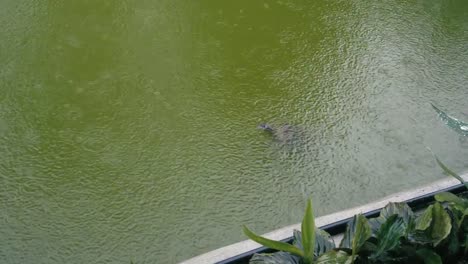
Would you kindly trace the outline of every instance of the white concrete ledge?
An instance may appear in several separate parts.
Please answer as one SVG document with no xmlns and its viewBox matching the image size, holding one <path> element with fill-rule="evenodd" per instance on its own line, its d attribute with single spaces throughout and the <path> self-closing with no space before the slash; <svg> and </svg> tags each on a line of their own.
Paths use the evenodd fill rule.
<svg viewBox="0 0 468 264">
<path fill-rule="evenodd" d="M 342 220 L 349 218 L 359 213 L 364 213 L 383 208 L 384 206 L 390 202 L 400 202 L 412 199 L 434 192 L 455 186 L 460 183 L 456 180 L 448 177 L 425 186 L 402 192 L 396 193 L 374 202 L 361 206 L 319 217 L 315 221 L 317 226 L 320 227 Z M 261 247 L 261 245 L 251 240 L 246 240 L 223 247 L 182 262 L 184 264 L 200 264 L 215 263 Z M 291 237 L 294 229 L 300 230 L 300 223 L 275 230 L 263 235 L 268 238 L 276 240 L 282 240 Z M 468 173 L 461 176 L 468 182 Z"/>
</svg>

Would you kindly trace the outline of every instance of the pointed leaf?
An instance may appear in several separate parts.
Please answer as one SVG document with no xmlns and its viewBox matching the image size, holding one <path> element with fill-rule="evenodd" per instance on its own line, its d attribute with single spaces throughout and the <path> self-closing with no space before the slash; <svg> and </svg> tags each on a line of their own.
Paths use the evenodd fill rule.
<svg viewBox="0 0 468 264">
<path fill-rule="evenodd" d="M 290 244 L 283 242 L 272 240 L 256 235 L 245 226 L 243 228 L 244 234 L 254 241 L 267 247 L 270 248 L 291 253 L 295 255 L 303 257 L 304 255 L 303 251 L 296 247 Z"/>
<path fill-rule="evenodd" d="M 442 168 L 445 173 L 453 177 L 459 181 L 460 181 L 460 183 L 464 184 L 467 189 L 468 187 L 468 183 L 464 181 L 464 180 L 461 176 L 454 172 L 446 166 L 443 162 L 439 160 L 437 156 L 431 151 L 432 154 L 436 160 L 436 161 L 441 168 Z"/>
<path fill-rule="evenodd" d="M 424 248 L 417 250 L 417 252 L 416 252 L 419 257 L 423 259 L 425 264 L 442 264 L 442 262 L 441 258 L 438 254 L 431 250 L 426 248 Z"/>
<path fill-rule="evenodd" d="M 310 263 L 314 260 L 315 238 L 315 225 L 311 199 L 309 199 L 307 205 L 305 214 L 302 223 L 301 227 L 302 243 L 304 255 L 304 260 L 306 263 Z"/>
<path fill-rule="evenodd" d="M 363 215 L 359 214 L 354 216 L 352 220 L 349 222 L 345 233 L 342 241 L 340 245 L 341 248 L 348 248 L 352 249 L 352 256 L 354 257 L 359 251 L 361 247 L 371 235 L 371 231 L 370 226 L 366 218 Z"/>
<path fill-rule="evenodd" d="M 383 253 L 392 250 L 399 245 L 401 236 L 402 238 L 405 234 L 406 228 L 406 224 L 404 221 L 404 219 L 395 214 L 388 219 L 381 227 L 377 235 L 378 244 L 377 245 L 377 250 L 373 256 L 374 257 L 378 257 Z"/>
<path fill-rule="evenodd" d="M 416 219 L 416 230 L 425 230 L 430 227 L 432 220 L 432 211 L 433 205 L 428 206 L 421 216 L 420 214 L 420 216 Z"/>
<path fill-rule="evenodd" d="M 451 224 L 451 219 L 447 212 L 444 209 L 440 203 L 436 202 L 433 207 L 433 215 L 432 213 L 433 220 L 431 226 L 431 236 L 434 241 L 434 245 L 436 246 L 444 239 L 450 234 L 450 231 L 452 227 Z"/>
<path fill-rule="evenodd" d="M 354 259 L 350 255 L 343 251 L 334 251 L 334 250 L 326 253 L 320 256 L 315 263 L 318 264 L 352 264 Z"/>
<path fill-rule="evenodd" d="M 267 254 L 254 254 L 254 256 L 250 259 L 249 263 L 252 264 L 299 264 L 301 263 L 300 258 L 294 255 L 290 254 L 286 252 L 275 252 L 277 253 Z"/>
</svg>

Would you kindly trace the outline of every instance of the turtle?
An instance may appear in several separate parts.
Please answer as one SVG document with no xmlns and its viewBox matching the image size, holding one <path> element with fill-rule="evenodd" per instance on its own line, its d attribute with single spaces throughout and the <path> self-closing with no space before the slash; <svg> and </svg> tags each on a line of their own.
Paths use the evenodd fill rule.
<svg viewBox="0 0 468 264">
<path fill-rule="evenodd" d="M 265 123 L 264 123 L 257 126 L 258 129 L 265 131 L 269 133 L 277 140 L 282 143 L 290 143 L 295 140 L 296 137 L 299 131 L 296 127 L 288 124 L 284 124 L 279 126 L 276 126 Z"/>
</svg>

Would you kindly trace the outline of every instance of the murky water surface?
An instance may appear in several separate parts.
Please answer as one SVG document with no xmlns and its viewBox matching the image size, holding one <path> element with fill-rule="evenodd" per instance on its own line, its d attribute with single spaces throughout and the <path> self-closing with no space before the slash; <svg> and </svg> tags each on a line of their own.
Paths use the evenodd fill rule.
<svg viewBox="0 0 468 264">
<path fill-rule="evenodd" d="M 1 263 L 131 263 L 174 263 L 215 248 L 245 239 L 240 226 L 245 224 L 260 233 L 300 221 L 306 199 L 310 194 L 314 199 L 317 214 L 321 215 L 364 203 L 393 193 L 443 178 L 426 147 L 430 148 L 457 171 L 467 170 L 468 141 L 444 126 L 429 103 L 434 103 L 457 118 L 468 120 L 468 2 L 463 0 L 365 1 L 284 0 L 274 1 L 86 0 L 72 1 L 3 0 L 0 4 L 0 253 Z M 289 124 L 299 131 L 292 142 L 276 141 L 268 134 L 255 128 L 264 121 L 273 125 Z"/>
</svg>

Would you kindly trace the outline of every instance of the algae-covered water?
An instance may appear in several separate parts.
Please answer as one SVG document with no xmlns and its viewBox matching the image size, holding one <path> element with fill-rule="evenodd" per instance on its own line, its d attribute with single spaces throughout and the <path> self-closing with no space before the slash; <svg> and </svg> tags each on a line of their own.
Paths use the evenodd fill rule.
<svg viewBox="0 0 468 264">
<path fill-rule="evenodd" d="M 317 216 L 364 203 L 444 177 L 426 147 L 430 148 L 453 169 L 460 172 L 467 169 L 468 142 L 442 124 L 429 102 L 468 122 L 468 2 L 463 0 L 376 1 L 366 0 L 193 1 L 169 0 L 86 0 L 66 1 L 2 0 L 0 7 L 0 263 L 173 263 L 246 238 L 240 230 L 243 223 L 260 233 L 300 221 L 307 196 L 313 197 Z M 294 143 L 281 144 L 256 126 L 266 122 L 274 125 L 289 124 L 301 130 L 300 137 Z"/>
</svg>

